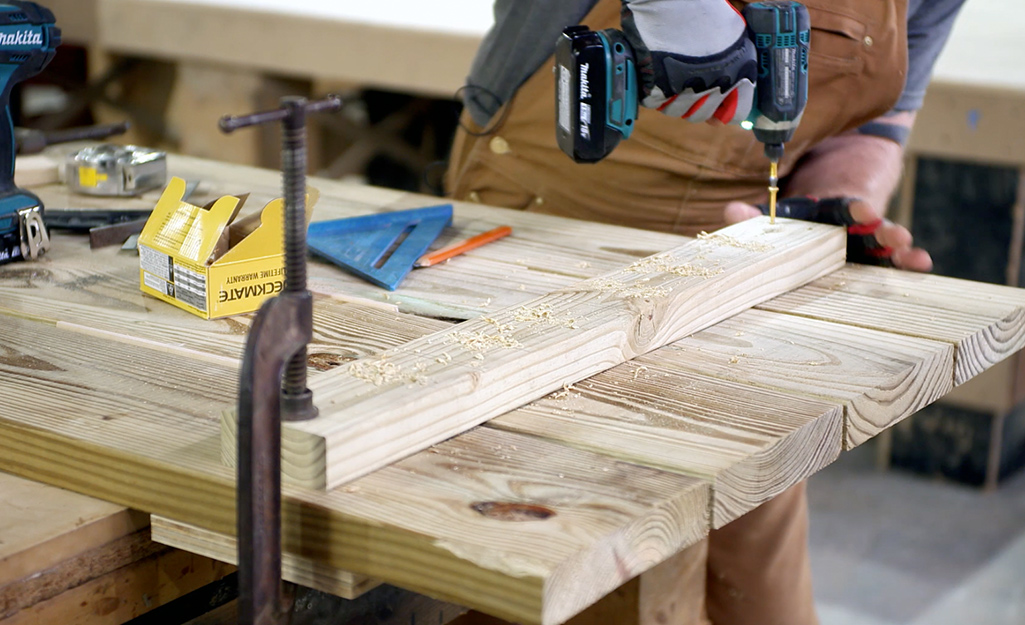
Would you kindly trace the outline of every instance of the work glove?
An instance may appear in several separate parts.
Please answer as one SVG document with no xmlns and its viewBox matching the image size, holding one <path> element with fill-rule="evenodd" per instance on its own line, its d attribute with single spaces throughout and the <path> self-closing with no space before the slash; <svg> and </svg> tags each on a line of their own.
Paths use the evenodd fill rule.
<svg viewBox="0 0 1025 625">
<path fill-rule="evenodd" d="M 703 122 L 714 118 L 725 124 L 739 123 L 747 118 L 752 108 L 757 70 L 755 46 L 748 36 L 745 19 L 725 0 L 622 0 L 622 27 L 634 51 L 643 88 L 643 106 L 695 122 Z"/>
</svg>

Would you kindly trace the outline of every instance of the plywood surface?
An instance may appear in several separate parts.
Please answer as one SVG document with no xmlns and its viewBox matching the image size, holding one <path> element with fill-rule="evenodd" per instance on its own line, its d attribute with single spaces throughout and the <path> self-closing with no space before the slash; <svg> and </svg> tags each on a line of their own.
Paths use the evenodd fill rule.
<svg viewBox="0 0 1025 625">
<path fill-rule="evenodd" d="M 848 267 L 733 319 L 550 394 L 514 412 L 327 492 L 285 488 L 285 549 L 308 562 L 392 583 L 523 623 L 558 624 L 635 576 L 831 461 L 842 448 L 881 430 L 948 389 L 1016 348 L 1022 329 L 1020 293 L 943 279 Z M 137 293 L 137 258 L 110 250 L 88 253 L 83 242 L 61 234 L 44 261 L 0 268 L 0 469 L 159 515 L 229 540 L 234 531 L 234 476 L 220 461 L 219 415 L 233 404 L 239 354 L 249 318 L 206 322 Z M 451 238 L 510 222 L 514 235 L 439 268 L 414 272 L 405 285 L 388 295 L 314 262 L 316 336 L 310 364 L 317 375 L 332 375 L 352 362 L 450 328 L 453 319 L 478 318 L 634 262 L 643 256 L 679 246 L 683 238 L 458 204 Z M 274 173 L 173 158 L 172 173 L 203 177 L 202 194 L 253 190 L 255 207 L 275 193 L 280 181 Z M 317 182 L 325 198 L 317 210 L 324 217 L 427 205 L 435 200 L 402 193 Z M 57 188 L 39 192 L 53 206 L 74 200 Z"/>
</svg>

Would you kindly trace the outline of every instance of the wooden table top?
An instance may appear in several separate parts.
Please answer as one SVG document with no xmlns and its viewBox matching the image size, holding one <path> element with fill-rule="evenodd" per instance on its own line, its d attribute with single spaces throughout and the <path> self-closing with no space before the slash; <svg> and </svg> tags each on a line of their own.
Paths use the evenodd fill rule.
<svg viewBox="0 0 1025 625">
<path fill-rule="evenodd" d="M 285 550 L 318 565 L 378 579 L 524 623 L 559 623 L 630 579 L 830 463 L 843 449 L 859 444 L 1020 348 L 1025 341 L 1025 291 L 881 269 L 850 266 L 703 331 L 554 394 L 330 492 L 285 487 Z M 114 248 L 90 251 L 82 238 L 58 235 L 44 260 L 0 268 L 0 469 L 222 534 L 234 534 L 234 475 L 221 461 L 218 417 L 234 403 L 239 359 L 250 316 L 207 321 L 140 294 L 137 257 Z M 685 238 L 456 202 L 449 241 L 509 223 L 514 235 L 435 268 L 417 271 L 393 294 L 363 283 L 323 263 L 311 262 L 311 285 L 316 294 L 313 365 L 338 365 L 596 275 L 680 244 Z M 251 191 L 251 209 L 277 193 L 279 174 L 179 157 L 170 159 L 170 173 L 203 181 L 198 197 Z M 437 198 L 316 180 L 322 195 L 314 220 L 439 203 Z M 54 185 L 36 190 L 49 206 L 110 205 L 110 200 L 72 197 Z M 124 203 L 152 206 L 153 196 Z"/>
</svg>

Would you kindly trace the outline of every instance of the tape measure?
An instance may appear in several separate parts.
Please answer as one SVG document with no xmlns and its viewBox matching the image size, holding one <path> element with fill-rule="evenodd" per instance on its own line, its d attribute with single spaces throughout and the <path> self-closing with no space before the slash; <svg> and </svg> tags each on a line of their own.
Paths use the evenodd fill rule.
<svg viewBox="0 0 1025 625">
<path fill-rule="evenodd" d="M 128 145 L 101 144 L 82 149 L 69 156 L 62 171 L 62 180 L 75 192 L 92 195 L 113 196 L 134 196 L 164 186 L 167 178 L 166 155 L 163 151 Z"/>
</svg>

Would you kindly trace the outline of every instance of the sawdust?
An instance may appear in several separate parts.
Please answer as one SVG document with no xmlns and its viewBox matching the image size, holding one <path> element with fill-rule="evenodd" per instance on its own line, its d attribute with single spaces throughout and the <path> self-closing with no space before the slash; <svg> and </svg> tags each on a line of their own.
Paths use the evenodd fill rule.
<svg viewBox="0 0 1025 625">
<path fill-rule="evenodd" d="M 562 389 L 551 395 L 551 399 L 556 400 L 564 400 L 573 396 L 580 397 L 572 383 L 564 383 Z"/>
<path fill-rule="evenodd" d="M 404 378 L 404 374 L 401 367 L 383 358 L 375 361 L 361 360 L 352 362 L 349 367 L 348 372 L 351 376 L 371 383 L 376 386 L 380 386 Z"/>
<path fill-rule="evenodd" d="M 461 346 L 468 351 L 472 353 L 474 358 L 478 360 L 483 360 L 486 353 L 496 348 L 505 349 L 523 347 L 516 339 L 505 333 L 500 332 L 493 334 L 489 334 L 482 331 L 473 331 L 469 332 L 457 331 L 448 335 L 448 341 Z"/>
<path fill-rule="evenodd" d="M 627 267 L 625 271 L 636 273 L 666 273 L 683 277 L 696 277 L 709 278 L 723 273 L 723 268 L 714 269 L 693 265 L 689 263 L 677 264 L 672 256 L 668 252 L 636 261 Z"/>
<path fill-rule="evenodd" d="M 627 284 L 617 280 L 606 278 L 601 278 L 585 282 L 584 286 L 591 290 L 603 293 L 611 293 L 619 295 L 627 299 L 641 299 L 648 300 L 665 298 L 672 290 L 662 286 L 648 286 L 637 284 Z"/>
<path fill-rule="evenodd" d="M 720 233 L 714 233 L 710 234 L 703 231 L 698 234 L 698 239 L 704 241 L 717 245 L 737 248 L 750 251 L 763 252 L 771 251 L 774 247 L 767 244 L 755 242 L 745 242 L 728 235 Z"/>
<path fill-rule="evenodd" d="M 543 324 L 560 326 L 572 329 L 578 329 L 577 320 L 569 315 L 558 315 L 549 304 L 542 304 L 529 307 L 521 306 L 514 314 L 514 320 L 518 322 L 534 325 Z"/>
</svg>

